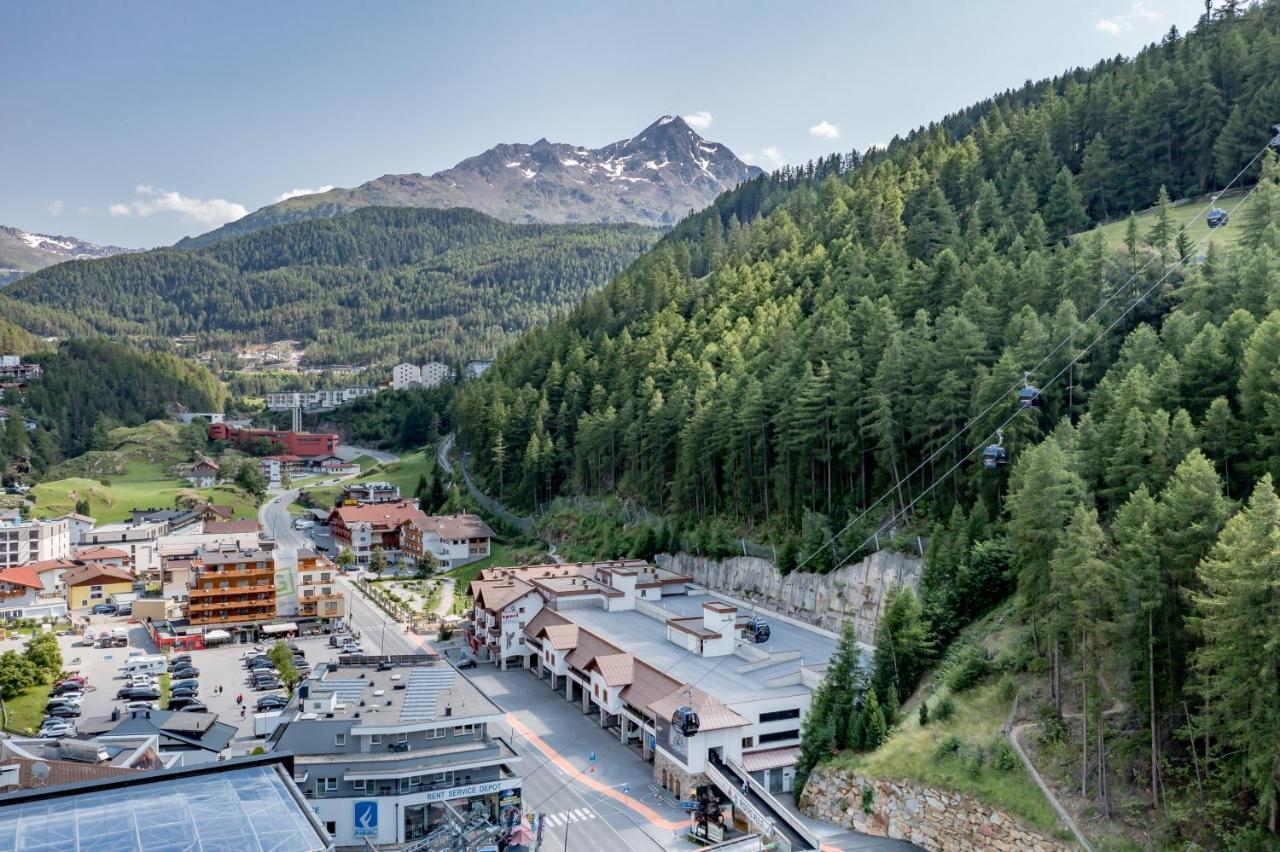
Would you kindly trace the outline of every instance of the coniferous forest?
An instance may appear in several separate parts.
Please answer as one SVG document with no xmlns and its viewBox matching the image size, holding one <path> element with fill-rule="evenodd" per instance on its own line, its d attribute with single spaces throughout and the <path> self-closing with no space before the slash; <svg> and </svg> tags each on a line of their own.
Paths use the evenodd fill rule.
<svg viewBox="0 0 1280 852">
<path fill-rule="evenodd" d="M 1131 721 L 1133 763 L 1154 808 L 1190 794 L 1247 849 L 1276 842 L 1280 764 L 1280 379 L 1280 164 L 1267 147 L 1280 114 L 1280 3 L 1243 9 L 1233 2 L 1143 52 L 1007 92 L 870 152 L 839 155 L 751 181 L 685 221 L 622 275 L 567 316 L 526 334 L 455 401 L 455 419 L 474 474 L 508 502 L 533 508 L 563 494 L 616 493 L 670 519 L 678 545 L 717 556 L 738 535 L 777 546 L 782 570 L 827 571 L 896 535 L 930 541 L 920 601 L 902 600 L 879 628 L 886 648 L 858 701 L 890 723 L 922 672 L 963 627 L 1010 595 L 1028 622 L 1060 715 L 1068 681 L 1098 723 L 1084 732 L 1084 796 L 1110 811 L 1103 712 L 1123 696 Z M 1250 200 L 1235 247 L 1204 246 L 1205 218 L 1180 231 L 1171 221 L 1169 199 L 1228 188 Z M 838 745 L 874 747 L 865 735 L 850 741 L 818 712 L 805 724 L 808 767 Z M 1156 205 L 1114 250 L 1089 227 Z M 1036 388 L 1034 406 L 1019 407 L 1023 384 Z M 989 468 L 981 460 L 988 445 L 1006 454 Z"/>
<path fill-rule="evenodd" d="M 89 262 L 59 264 L 6 289 L 2 302 L 6 315 L 37 333 L 64 336 L 101 333 L 166 347 L 169 337 L 196 334 L 205 348 L 222 349 L 248 342 L 299 339 L 310 363 L 392 363 L 442 357 L 457 361 L 493 354 L 512 335 L 546 321 L 610 279 L 655 241 L 657 231 L 636 225 L 512 225 L 470 210 L 369 208 L 329 219 L 285 224 L 198 249 L 164 249 Z"/>
</svg>

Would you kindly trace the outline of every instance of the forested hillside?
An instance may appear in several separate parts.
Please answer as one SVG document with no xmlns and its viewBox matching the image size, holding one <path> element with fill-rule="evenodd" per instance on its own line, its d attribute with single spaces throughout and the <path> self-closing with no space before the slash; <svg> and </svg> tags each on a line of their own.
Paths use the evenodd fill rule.
<svg viewBox="0 0 1280 852">
<path fill-rule="evenodd" d="M 117 426 L 136 426 L 149 420 L 167 418 L 166 407 L 177 404 L 196 411 L 220 411 L 226 391 L 214 376 L 205 369 L 170 354 L 143 352 L 98 338 L 64 342 L 56 352 L 43 353 L 31 358 L 43 365 L 43 377 L 31 383 L 21 398 L 7 393 L 8 423 L 0 433 L 0 470 L 16 456 L 29 457 L 36 472 L 90 449 L 102 449 L 94 443 L 106 441 L 106 433 Z M 37 428 L 29 432 L 22 427 L 24 417 L 35 421 Z"/>
<path fill-rule="evenodd" d="M 492 354 L 513 334 L 545 321 L 604 283 L 657 239 L 653 229 L 631 225 L 511 225 L 472 211 L 369 208 L 330 219 L 285 224 L 192 251 L 168 249 L 58 266 L 27 277 L 6 291 L 0 302 L 9 317 L 37 333 L 80 336 L 94 332 L 148 340 L 195 333 L 210 347 L 292 338 L 308 343 L 307 359 L 314 363 L 370 363 L 445 357 L 455 360 Z"/>
<path fill-rule="evenodd" d="M 1149 782 L 1147 806 L 1211 807 L 1213 823 L 1186 819 L 1186 830 L 1201 840 L 1215 828 L 1265 827 L 1233 848 L 1259 848 L 1274 840 L 1280 771 L 1280 568 L 1280 516 L 1272 482 L 1280 463 L 1280 167 L 1265 149 L 1280 115 L 1280 4 L 1240 11 L 1234 2 L 1182 38 L 1174 33 L 1133 60 L 1114 60 L 984 102 L 863 158 L 854 152 L 754 181 L 683 224 L 625 273 L 563 320 L 528 334 L 456 400 L 460 439 L 489 490 L 526 507 L 565 492 L 618 493 L 673 518 L 681 544 L 712 542 L 728 531 L 781 544 L 783 569 L 825 570 L 874 546 L 870 533 L 932 532 L 921 606 L 907 595 L 881 627 L 886 649 L 857 705 L 889 720 L 955 632 L 1011 592 L 1029 623 L 1039 671 L 1049 671 L 1061 724 L 1063 681 L 1069 677 L 1087 719 L 1120 700 L 1122 737 L 1112 758 L 1096 724 L 1083 732 L 1084 795 L 1111 814 L 1107 777 L 1121 768 Z M 1252 190 L 1248 213 L 1227 225 L 1245 232 L 1235 249 L 1201 248 L 1204 216 L 1180 233 L 1166 205 L 1171 195 L 1244 186 Z M 1161 201 L 1162 209 L 1115 253 L 1089 225 Z M 807 729 L 807 760 L 821 759 L 837 745 L 873 749 L 880 739 L 831 724 L 829 731 Z M 982 449 L 998 443 L 1011 463 L 981 464 Z M 1018 407 L 1025 373 L 1037 405 Z"/>
</svg>

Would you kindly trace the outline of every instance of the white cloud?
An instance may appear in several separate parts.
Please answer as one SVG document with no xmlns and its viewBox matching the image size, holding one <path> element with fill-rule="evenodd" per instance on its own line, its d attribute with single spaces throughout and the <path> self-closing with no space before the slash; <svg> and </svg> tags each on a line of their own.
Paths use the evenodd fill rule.
<svg viewBox="0 0 1280 852">
<path fill-rule="evenodd" d="M 683 116 L 684 121 L 692 127 L 701 130 L 706 130 L 711 126 L 714 120 L 711 113 L 705 110 L 701 110 L 691 114 Z"/>
<path fill-rule="evenodd" d="M 772 169 L 776 169 L 786 164 L 786 161 L 780 149 L 775 146 L 764 147 L 761 152 L 765 164 Z"/>
<path fill-rule="evenodd" d="M 52 216 L 57 216 L 61 215 L 64 209 L 64 202 L 60 200 L 53 200 L 47 206 L 47 212 Z"/>
<path fill-rule="evenodd" d="M 124 203 L 111 204 L 108 209 L 111 216 L 146 218 L 158 213 L 177 213 L 185 221 L 213 227 L 219 226 L 247 215 L 248 211 L 244 205 L 223 199 L 201 199 L 184 196 L 176 191 L 156 189 L 149 185 L 138 185 L 134 191 L 140 198 Z"/>
<path fill-rule="evenodd" d="M 834 140 L 840 138 L 840 129 L 836 126 L 824 120 L 819 123 L 809 128 L 808 133 L 815 137 Z"/>
<path fill-rule="evenodd" d="M 1157 10 L 1149 8 L 1140 0 L 1135 4 L 1130 12 L 1117 15 L 1111 18 L 1102 18 L 1094 21 L 1094 29 L 1114 37 L 1135 30 L 1139 25 L 1159 23 L 1164 20 L 1164 14 Z"/>
<path fill-rule="evenodd" d="M 324 185 L 315 189 L 299 188 L 295 188 L 280 194 L 273 201 L 277 203 L 296 197 L 327 192 L 334 189 L 334 185 Z"/>
</svg>

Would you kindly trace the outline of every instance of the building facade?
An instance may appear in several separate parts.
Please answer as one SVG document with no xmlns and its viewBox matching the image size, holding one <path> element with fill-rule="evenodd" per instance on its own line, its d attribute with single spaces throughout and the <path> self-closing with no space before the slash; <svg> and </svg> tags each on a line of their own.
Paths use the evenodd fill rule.
<svg viewBox="0 0 1280 852">
<path fill-rule="evenodd" d="M 71 610 L 80 609 L 113 602 L 113 595 L 130 595 L 134 592 L 135 578 L 129 570 L 104 564 L 88 563 L 65 572 L 62 580 L 65 585 L 68 605 Z"/>
<path fill-rule="evenodd" d="M 330 456 L 336 453 L 339 442 L 339 435 L 330 433 L 314 433 L 233 427 L 226 424 L 211 424 L 209 428 L 209 439 L 216 441 L 226 441 L 238 447 L 244 447 L 259 439 L 264 440 L 286 453 L 307 458 L 318 456 Z"/>
<path fill-rule="evenodd" d="M 491 550 L 491 543 L 494 533 L 480 517 L 472 514 L 460 514 L 444 516 L 428 516 L 413 519 L 402 527 L 401 548 L 405 560 L 414 562 L 427 557 L 439 567 L 450 569 L 489 557 Z"/>
<path fill-rule="evenodd" d="M 298 597 L 300 618 L 316 618 L 327 622 L 344 620 L 347 616 L 345 595 L 337 586 L 336 581 L 340 572 L 330 560 L 314 551 L 304 549 L 297 552 Z"/>
<path fill-rule="evenodd" d="M 48 520 L 24 520 L 19 510 L 8 510 L 0 513 L 0 568 L 24 564 L 30 562 L 68 558 L 71 552 L 70 525 L 66 519 Z"/>
<path fill-rule="evenodd" d="M 338 547 L 351 549 L 357 565 L 367 567 L 375 550 L 379 548 L 390 562 L 398 561 L 401 557 L 401 531 L 404 525 L 413 521 L 423 521 L 427 516 L 418 508 L 416 500 L 402 500 L 397 502 L 354 506 L 339 506 L 330 512 L 328 523 L 331 534 Z"/>
<path fill-rule="evenodd" d="M 299 408 L 304 411 L 325 410 L 336 408 L 377 392 L 376 388 L 368 386 L 347 386 L 347 387 L 310 391 L 301 391 L 270 393 L 267 397 L 267 409 L 275 411 Z"/>
<path fill-rule="evenodd" d="M 430 656 L 370 658 L 349 657 L 301 684 L 268 740 L 268 749 L 294 754 L 294 779 L 337 846 L 425 843 L 429 849 L 431 833 L 445 821 L 445 801 L 465 811 L 478 804 L 494 824 L 520 809 L 521 780 L 513 768 L 520 758 L 498 734 L 505 714 L 445 660 Z"/>
<path fill-rule="evenodd" d="M 94 518 L 76 513 L 68 513 L 55 519 L 66 521 L 68 526 L 70 544 L 74 547 L 81 544 L 84 534 L 94 526 L 96 522 Z"/>
<path fill-rule="evenodd" d="M 86 546 L 108 546 L 128 552 L 133 570 L 144 575 L 159 571 L 161 566 L 160 553 L 160 539 L 169 532 L 170 524 L 164 521 L 146 521 L 138 523 L 119 523 L 100 526 L 86 532 L 81 543 Z"/>
<path fill-rule="evenodd" d="M 251 627 L 272 621 L 276 614 L 275 565 L 270 554 L 263 550 L 222 552 L 204 551 L 193 563 L 188 584 L 188 621 L 193 626 Z"/>
<path fill-rule="evenodd" d="M 368 504 L 398 502 L 401 500 L 400 488 L 392 483 L 381 481 L 368 482 L 343 485 L 338 505 Z"/>
</svg>

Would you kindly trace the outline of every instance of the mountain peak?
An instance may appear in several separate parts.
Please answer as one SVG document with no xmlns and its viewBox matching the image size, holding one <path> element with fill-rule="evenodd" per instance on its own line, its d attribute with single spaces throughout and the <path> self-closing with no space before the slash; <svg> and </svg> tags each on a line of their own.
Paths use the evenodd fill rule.
<svg viewBox="0 0 1280 852">
<path fill-rule="evenodd" d="M 669 227 L 691 210 L 705 208 L 721 193 L 760 173 L 759 168 L 742 163 L 727 146 L 706 140 L 677 115 L 662 115 L 635 136 L 594 149 L 541 138 L 533 143 L 502 143 L 432 175 L 387 175 L 352 189 L 337 189 L 324 194 L 291 199 L 287 207 L 269 206 L 211 233 L 181 242 L 182 246 L 196 246 L 283 222 L 333 215 L 367 205 L 438 208 L 469 207 L 507 221 L 549 223 L 627 222 Z"/>
<path fill-rule="evenodd" d="M 0 225 L 0 283 L 7 283 L 26 273 L 32 272 L 67 260 L 100 258 L 135 250 L 112 246 L 100 246 L 72 236 L 39 234 L 14 227 Z"/>
</svg>

